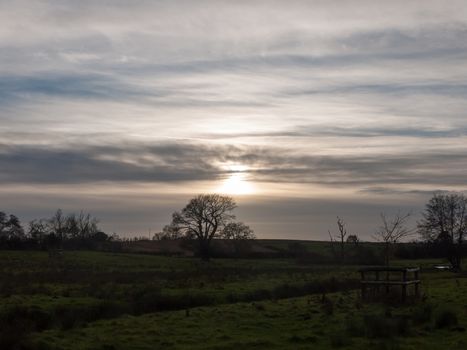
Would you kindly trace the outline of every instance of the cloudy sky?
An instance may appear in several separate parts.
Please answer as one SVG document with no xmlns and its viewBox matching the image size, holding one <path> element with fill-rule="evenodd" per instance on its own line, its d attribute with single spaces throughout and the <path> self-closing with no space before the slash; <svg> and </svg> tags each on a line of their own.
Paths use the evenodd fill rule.
<svg viewBox="0 0 467 350">
<path fill-rule="evenodd" d="M 234 196 L 238 203 L 237 217 L 251 226 L 259 237 L 317 239 L 327 237 L 327 229 L 335 230 L 335 215 L 343 216 L 352 232 L 368 239 L 378 225 L 378 213 L 411 210 L 417 215 L 435 190 L 467 190 L 467 4 L 465 0 L 433 1 L 364 1 L 240 1 L 143 1 L 137 0 L 89 1 L 46 1 L 0 0 L 0 210 L 14 213 L 24 220 L 50 215 L 58 206 L 66 211 L 88 210 L 101 219 L 103 229 L 128 236 L 157 231 L 194 195 L 205 192 L 223 192 Z"/>
</svg>

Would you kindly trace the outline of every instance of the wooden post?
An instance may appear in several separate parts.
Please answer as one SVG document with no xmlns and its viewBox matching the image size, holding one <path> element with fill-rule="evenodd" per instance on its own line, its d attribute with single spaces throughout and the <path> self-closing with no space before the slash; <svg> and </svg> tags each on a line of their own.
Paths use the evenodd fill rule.
<svg viewBox="0 0 467 350">
<path fill-rule="evenodd" d="M 386 282 L 390 281 L 389 280 L 390 273 L 388 270 L 386 273 Z M 389 294 L 389 283 L 386 283 L 386 294 Z"/>
<path fill-rule="evenodd" d="M 415 281 L 416 279 L 415 286 L 415 295 L 418 299 L 419 295 L 419 271 L 417 271 L 419 270 L 415 271 Z"/>
<path fill-rule="evenodd" d="M 376 284 L 376 290 L 377 294 L 376 296 L 377 298 L 380 292 L 380 285 L 378 284 Z M 377 282 L 379 281 L 379 271 L 376 271 L 375 273 L 375 277 Z"/>
<path fill-rule="evenodd" d="M 365 275 L 364 271 L 361 271 L 361 289 L 362 299 L 366 299 L 366 288 L 365 279 Z"/>
<path fill-rule="evenodd" d="M 402 302 L 404 302 L 406 301 L 407 291 L 407 287 L 406 283 L 407 279 L 407 271 L 404 270 L 402 276 L 402 283 L 403 281 L 402 288 Z"/>
</svg>

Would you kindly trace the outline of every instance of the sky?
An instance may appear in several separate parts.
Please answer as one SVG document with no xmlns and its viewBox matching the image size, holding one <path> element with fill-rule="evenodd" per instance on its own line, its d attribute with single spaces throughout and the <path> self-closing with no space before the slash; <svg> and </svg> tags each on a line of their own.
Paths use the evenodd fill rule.
<svg viewBox="0 0 467 350">
<path fill-rule="evenodd" d="M 467 191 L 467 4 L 466 0 L 432 1 L 428 0 L 278 1 L 204 1 L 84 0 L 0 1 L 0 210 L 18 215 L 24 223 L 34 218 L 51 216 L 58 207 L 67 212 L 89 211 L 100 219 L 103 230 L 126 236 L 152 235 L 171 221 L 171 213 L 182 208 L 190 198 L 201 193 L 220 193 L 233 196 L 237 202 L 237 218 L 251 226 L 259 238 L 328 239 L 328 230 L 337 231 L 336 215 L 347 221 L 348 232 L 369 240 L 380 224 L 379 213 L 413 212 L 413 226 L 428 199 L 437 191 Z"/>
</svg>

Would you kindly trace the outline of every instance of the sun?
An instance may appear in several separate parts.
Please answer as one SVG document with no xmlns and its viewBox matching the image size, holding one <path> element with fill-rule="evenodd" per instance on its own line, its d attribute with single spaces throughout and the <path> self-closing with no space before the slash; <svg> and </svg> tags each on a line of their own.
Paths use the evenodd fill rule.
<svg viewBox="0 0 467 350">
<path fill-rule="evenodd" d="M 247 167 L 242 165 L 229 165 L 228 169 L 230 172 L 227 178 L 223 180 L 222 185 L 216 190 L 219 192 L 224 194 L 235 195 L 244 195 L 253 194 L 255 191 L 254 187 L 248 180 L 246 175 Z"/>
</svg>

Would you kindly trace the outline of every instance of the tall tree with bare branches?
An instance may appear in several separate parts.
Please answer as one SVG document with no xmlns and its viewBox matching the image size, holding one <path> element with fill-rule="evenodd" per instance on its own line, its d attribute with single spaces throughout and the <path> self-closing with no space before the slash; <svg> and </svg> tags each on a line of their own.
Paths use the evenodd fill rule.
<svg viewBox="0 0 467 350">
<path fill-rule="evenodd" d="M 449 194 L 435 194 L 426 205 L 422 220 L 418 224 L 418 228 L 419 232 L 425 240 L 437 245 L 443 250 L 454 269 L 461 270 L 461 263 L 465 238 L 467 234 L 467 197 L 459 193 L 451 193 Z"/>
<path fill-rule="evenodd" d="M 330 231 L 328 231 L 330 238 L 333 251 L 334 255 L 336 255 L 335 252 L 333 244 L 336 241 L 338 241 L 340 246 L 340 262 L 343 263 L 345 262 L 345 246 L 347 234 L 346 224 L 344 220 L 338 216 L 337 217 L 338 234 L 334 237 L 333 236 Z"/>
<path fill-rule="evenodd" d="M 393 245 L 401 241 L 405 238 L 410 237 L 415 231 L 414 229 L 408 227 L 408 221 L 411 216 L 410 212 L 404 214 L 400 212 L 391 217 L 384 213 L 380 213 L 382 224 L 373 236 L 376 240 L 384 243 L 384 258 L 386 266 L 389 266 L 390 257 L 391 253 L 391 249 Z"/>
<path fill-rule="evenodd" d="M 220 235 L 224 227 L 235 219 L 235 217 L 232 212 L 236 208 L 236 204 L 232 197 L 215 194 L 202 194 L 190 200 L 188 204 L 179 212 L 174 213 L 171 225 L 182 233 L 185 237 L 192 237 L 196 238 L 199 244 L 199 251 L 200 257 L 204 260 L 209 260 L 211 254 L 210 249 L 211 241 L 215 238 Z"/>
</svg>

